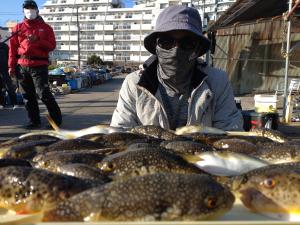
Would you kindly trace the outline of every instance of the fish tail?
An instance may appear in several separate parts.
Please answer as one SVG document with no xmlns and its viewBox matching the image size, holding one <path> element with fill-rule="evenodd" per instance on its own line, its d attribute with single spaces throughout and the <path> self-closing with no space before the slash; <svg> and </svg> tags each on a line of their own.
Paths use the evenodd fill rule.
<svg viewBox="0 0 300 225">
<path fill-rule="evenodd" d="M 60 129 L 48 113 L 46 116 L 46 117 L 49 123 L 55 131 L 60 131 Z"/>
</svg>

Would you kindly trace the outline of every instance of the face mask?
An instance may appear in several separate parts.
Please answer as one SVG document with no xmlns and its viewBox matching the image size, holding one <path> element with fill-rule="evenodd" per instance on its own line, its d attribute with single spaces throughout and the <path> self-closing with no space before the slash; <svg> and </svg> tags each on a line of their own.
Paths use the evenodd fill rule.
<svg viewBox="0 0 300 225">
<path fill-rule="evenodd" d="M 27 19 L 32 20 L 37 18 L 37 10 L 35 9 L 24 9 L 24 14 Z"/>
<path fill-rule="evenodd" d="M 196 58 L 191 59 L 192 54 L 193 56 L 194 51 L 187 51 L 180 48 L 175 47 L 168 50 L 161 48 L 158 45 L 156 48 L 156 54 L 158 58 L 158 73 L 159 79 L 162 79 L 164 83 L 174 90 L 179 93 L 183 93 L 188 91 L 189 89 L 191 79 L 196 60 Z"/>
</svg>

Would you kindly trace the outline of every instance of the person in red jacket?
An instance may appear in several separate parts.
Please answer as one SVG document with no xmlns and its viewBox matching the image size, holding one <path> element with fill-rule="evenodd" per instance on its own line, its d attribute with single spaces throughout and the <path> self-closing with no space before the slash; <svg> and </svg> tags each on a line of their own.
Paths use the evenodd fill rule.
<svg viewBox="0 0 300 225">
<path fill-rule="evenodd" d="M 55 49 L 56 45 L 55 36 L 53 30 L 39 15 L 38 7 L 35 1 L 31 0 L 25 0 L 23 4 L 24 20 L 13 28 L 13 36 L 10 40 L 9 59 L 9 73 L 11 77 L 16 76 L 17 79 L 20 79 L 20 83 L 24 96 L 26 109 L 27 109 L 30 122 L 26 127 L 28 129 L 33 129 L 40 128 L 41 124 L 40 115 L 37 98 L 37 95 L 46 106 L 51 117 L 56 122 L 58 126 L 62 124 L 62 117 L 60 109 L 56 101 L 49 88 L 48 75 L 49 53 Z M 18 72 L 15 68 L 19 68 Z"/>
</svg>

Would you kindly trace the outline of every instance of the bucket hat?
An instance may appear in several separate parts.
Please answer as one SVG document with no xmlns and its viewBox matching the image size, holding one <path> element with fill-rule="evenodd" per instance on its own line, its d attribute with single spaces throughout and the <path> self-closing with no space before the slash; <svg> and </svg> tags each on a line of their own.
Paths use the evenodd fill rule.
<svg viewBox="0 0 300 225">
<path fill-rule="evenodd" d="M 189 31 L 193 33 L 199 37 L 201 49 L 200 48 L 199 56 L 203 55 L 208 51 L 210 46 L 210 42 L 202 33 L 202 25 L 201 18 L 197 9 L 191 7 L 180 5 L 174 5 L 166 8 L 160 13 L 156 21 L 155 30 L 144 38 L 144 45 L 147 50 L 152 54 L 156 54 L 156 40 L 159 34 L 170 31 L 179 30 L 184 30 Z"/>
<path fill-rule="evenodd" d="M 37 10 L 38 7 L 35 1 L 31 0 L 25 0 L 23 4 L 23 8 L 32 7 L 32 8 L 36 8 Z"/>
</svg>

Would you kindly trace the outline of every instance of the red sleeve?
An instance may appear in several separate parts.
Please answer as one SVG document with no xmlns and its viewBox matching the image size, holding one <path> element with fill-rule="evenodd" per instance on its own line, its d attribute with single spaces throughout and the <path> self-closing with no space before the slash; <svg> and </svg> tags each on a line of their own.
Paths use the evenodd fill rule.
<svg viewBox="0 0 300 225">
<path fill-rule="evenodd" d="M 45 39 L 39 39 L 38 42 L 39 46 L 43 49 L 49 52 L 54 50 L 56 46 L 56 42 L 54 33 L 52 28 L 48 25 L 47 26 L 47 40 Z"/>
<path fill-rule="evenodd" d="M 11 68 L 15 68 L 17 64 L 17 57 L 19 45 L 18 34 L 15 34 L 15 32 L 18 32 L 18 25 L 17 25 L 13 28 L 12 33 L 13 37 L 10 39 L 9 44 L 9 54 L 8 67 Z"/>
</svg>

